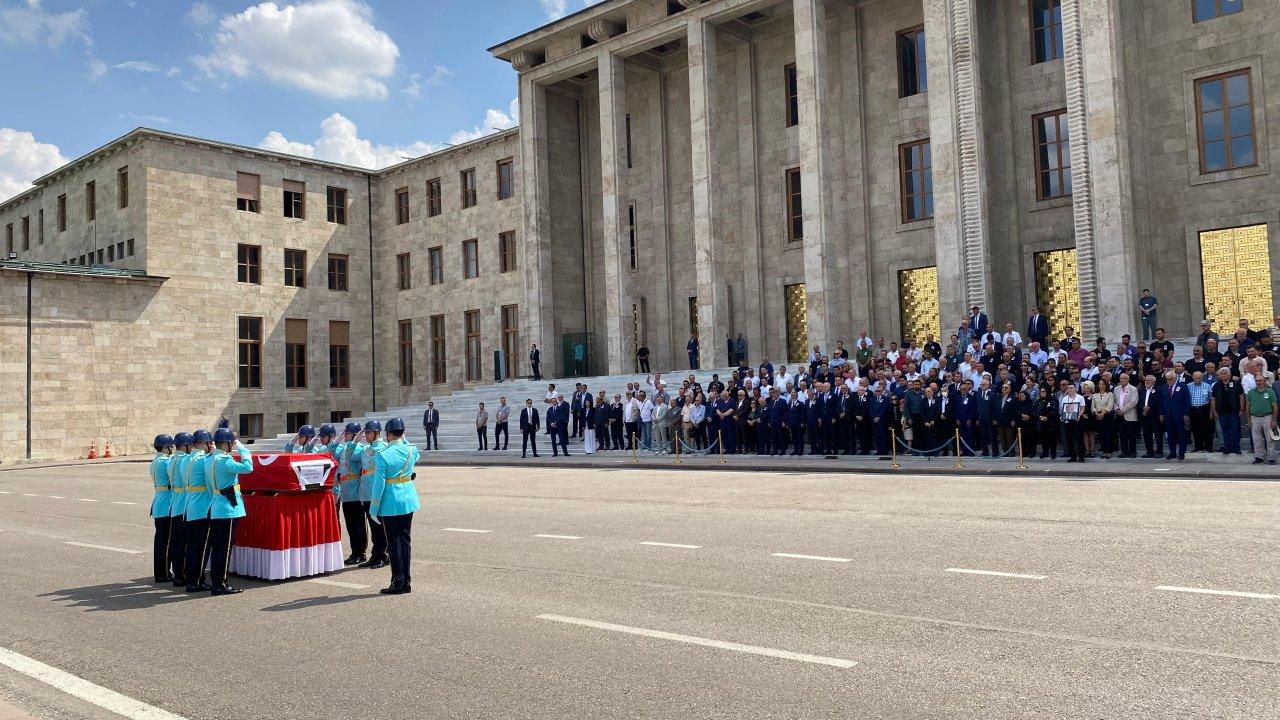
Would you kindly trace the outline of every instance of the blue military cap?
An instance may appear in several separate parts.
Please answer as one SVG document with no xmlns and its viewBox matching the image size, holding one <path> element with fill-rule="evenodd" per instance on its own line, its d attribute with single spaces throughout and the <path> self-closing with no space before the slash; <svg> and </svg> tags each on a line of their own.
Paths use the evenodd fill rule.
<svg viewBox="0 0 1280 720">
<path fill-rule="evenodd" d="M 325 424 L 320 427 L 319 434 L 322 437 L 331 437 L 337 434 L 335 427 L 331 424 Z"/>
<path fill-rule="evenodd" d="M 345 432 L 350 433 L 358 433 L 361 431 L 361 427 L 359 423 L 355 422 L 348 422 L 345 427 Z"/>
<path fill-rule="evenodd" d="M 310 425 L 304 425 L 298 430 L 298 434 L 302 437 L 308 438 L 312 438 L 316 436 L 316 432 L 314 428 Z"/>
<path fill-rule="evenodd" d="M 375 419 L 367 421 L 364 427 L 364 432 L 382 432 L 382 423 Z"/>
<path fill-rule="evenodd" d="M 231 443 L 235 441 L 234 433 L 228 428 L 218 428 L 213 434 L 213 441 L 217 443 Z"/>
<path fill-rule="evenodd" d="M 194 432 L 193 439 L 195 443 L 206 443 L 213 442 L 213 435 L 207 430 L 200 429 Z"/>
<path fill-rule="evenodd" d="M 404 421 L 400 418 L 396 417 L 388 420 L 385 427 L 386 431 L 390 433 L 403 433 L 405 430 L 405 426 Z"/>
<path fill-rule="evenodd" d="M 165 447 L 174 446 L 174 438 L 167 434 L 160 434 L 155 437 L 154 442 L 154 448 L 158 451 Z"/>
<path fill-rule="evenodd" d="M 174 438 L 175 444 L 181 446 L 192 445 L 194 441 L 192 436 L 190 433 L 182 432 L 178 432 Z"/>
</svg>

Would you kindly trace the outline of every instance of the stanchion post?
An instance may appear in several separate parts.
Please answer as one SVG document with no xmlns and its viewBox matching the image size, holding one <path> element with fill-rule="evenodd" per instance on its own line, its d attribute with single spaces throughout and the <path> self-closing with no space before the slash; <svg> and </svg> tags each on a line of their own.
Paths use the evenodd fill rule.
<svg viewBox="0 0 1280 720">
<path fill-rule="evenodd" d="M 955 442 L 956 462 L 953 469 L 964 469 L 965 467 L 962 461 L 962 456 L 959 431 L 958 428 L 955 432 Z"/>
<path fill-rule="evenodd" d="M 682 443 L 679 430 L 673 435 L 673 442 L 675 450 L 674 455 L 675 455 L 674 462 L 676 464 L 681 464 L 680 454 Z"/>
<path fill-rule="evenodd" d="M 896 469 L 900 469 L 901 467 L 897 460 L 896 447 L 896 430 L 890 427 L 891 439 L 891 468 Z"/>
<path fill-rule="evenodd" d="M 1017 428 L 1017 440 L 1019 456 L 1019 464 L 1017 469 L 1024 470 L 1028 468 L 1025 463 L 1023 447 L 1022 432 L 1022 428 Z"/>
<path fill-rule="evenodd" d="M 631 435 L 632 446 L 633 456 L 632 460 L 633 464 L 638 462 L 638 445 L 637 445 L 635 433 L 633 432 Z"/>
<path fill-rule="evenodd" d="M 721 464 L 726 464 L 726 460 L 724 456 L 724 452 L 723 437 L 722 431 L 718 430 L 717 433 L 717 440 Z"/>
</svg>

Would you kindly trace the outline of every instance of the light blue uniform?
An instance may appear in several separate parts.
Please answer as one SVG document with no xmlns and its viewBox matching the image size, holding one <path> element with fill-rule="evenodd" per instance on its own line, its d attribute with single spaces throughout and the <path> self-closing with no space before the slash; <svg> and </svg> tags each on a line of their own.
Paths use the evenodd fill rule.
<svg viewBox="0 0 1280 720">
<path fill-rule="evenodd" d="M 167 470 L 169 486 L 171 490 L 171 499 L 169 513 L 169 517 L 184 517 L 186 501 L 185 484 L 179 474 L 179 470 L 189 455 L 184 452 L 176 452 L 170 459 Z"/>
<path fill-rule="evenodd" d="M 171 459 L 169 455 L 158 453 L 151 462 L 149 468 L 153 482 L 154 492 L 151 510 L 151 518 L 169 517 L 169 509 L 173 496 L 169 486 L 169 477 L 168 470 Z"/>
<path fill-rule="evenodd" d="M 376 517 L 405 515 L 419 510 L 420 504 L 413 479 L 413 469 L 421 454 L 417 447 L 401 439 L 388 444 L 382 442 L 382 448 L 372 447 L 371 457 L 374 468 L 370 478 L 370 490 L 372 498 L 370 514 Z"/>
<path fill-rule="evenodd" d="M 320 450 L 313 450 L 312 448 L 320 444 L 315 438 L 310 441 L 298 444 L 291 442 L 285 443 L 283 447 L 284 452 L 289 453 L 302 453 L 323 452 Z"/>
<path fill-rule="evenodd" d="M 211 519 L 217 520 L 234 519 L 246 516 L 246 512 L 238 481 L 238 476 L 252 471 L 253 467 L 251 453 L 246 447 L 240 445 L 238 462 L 232 455 L 217 449 L 210 457 L 208 462 L 211 487 Z M 229 488 L 234 490 L 236 501 L 234 506 L 221 492 Z"/>
<path fill-rule="evenodd" d="M 360 465 L 360 477 L 358 499 L 363 502 L 372 502 L 374 495 L 372 485 L 372 479 L 375 469 L 374 456 L 388 446 L 381 438 L 370 444 L 360 443 L 358 454 Z"/>
<path fill-rule="evenodd" d="M 338 482 L 335 487 L 335 491 L 342 502 L 354 502 L 359 501 L 360 478 L 360 459 L 363 443 L 355 440 L 340 443 L 334 453 L 334 457 L 338 464 Z"/>
<path fill-rule="evenodd" d="M 201 450 L 188 455 L 188 460 L 182 469 L 186 491 L 186 499 L 185 516 L 187 521 L 208 519 L 212 497 L 209 490 L 207 462 L 210 456 Z"/>
</svg>

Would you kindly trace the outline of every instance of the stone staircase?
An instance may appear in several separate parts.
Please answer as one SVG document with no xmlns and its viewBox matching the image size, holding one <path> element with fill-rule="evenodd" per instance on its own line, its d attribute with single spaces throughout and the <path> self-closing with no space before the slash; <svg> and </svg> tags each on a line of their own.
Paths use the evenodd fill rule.
<svg viewBox="0 0 1280 720">
<path fill-rule="evenodd" d="M 442 453 L 473 453 L 477 444 L 474 422 L 479 403 L 484 402 L 490 417 L 488 430 L 491 447 L 499 398 L 505 396 L 512 409 L 509 421 L 510 447 L 516 447 L 520 444 L 519 413 L 526 398 L 532 398 L 545 424 L 546 405 L 544 399 L 550 382 L 569 400 L 577 382 L 585 382 L 593 395 L 603 388 L 610 396 L 622 392 L 628 382 L 639 382 L 643 385 L 646 377 L 643 373 L 572 378 L 547 378 L 537 381 L 523 378 L 469 388 L 429 398 L 440 413 L 440 427 L 437 434 Z M 406 427 L 406 439 L 424 450 L 426 441 L 422 420 L 428 400 L 419 403 L 392 407 L 362 416 L 344 419 L 342 423 L 334 423 L 340 432 L 346 422 L 353 421 L 362 424 L 375 418 L 385 424 L 389 418 L 398 417 L 404 420 Z M 292 439 L 293 434 L 281 434 L 271 438 L 258 439 L 251 447 L 256 452 L 282 451 L 284 443 Z M 730 377 L 735 367 L 695 371 L 698 381 L 705 387 L 712 374 L 719 374 L 722 379 Z M 690 370 L 662 373 L 669 391 L 676 390 Z"/>
</svg>

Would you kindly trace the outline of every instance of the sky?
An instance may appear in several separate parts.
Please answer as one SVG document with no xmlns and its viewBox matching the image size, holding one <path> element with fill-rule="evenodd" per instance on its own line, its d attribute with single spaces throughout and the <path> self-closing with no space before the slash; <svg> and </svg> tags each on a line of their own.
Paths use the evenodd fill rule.
<svg viewBox="0 0 1280 720">
<path fill-rule="evenodd" d="M 517 124 L 517 78 L 509 65 L 490 56 L 485 49 L 599 0 L 198 0 L 0 0 L 0 117 L 0 201 L 26 190 L 33 179 L 140 126 L 373 168 L 382 167 Z"/>
</svg>

